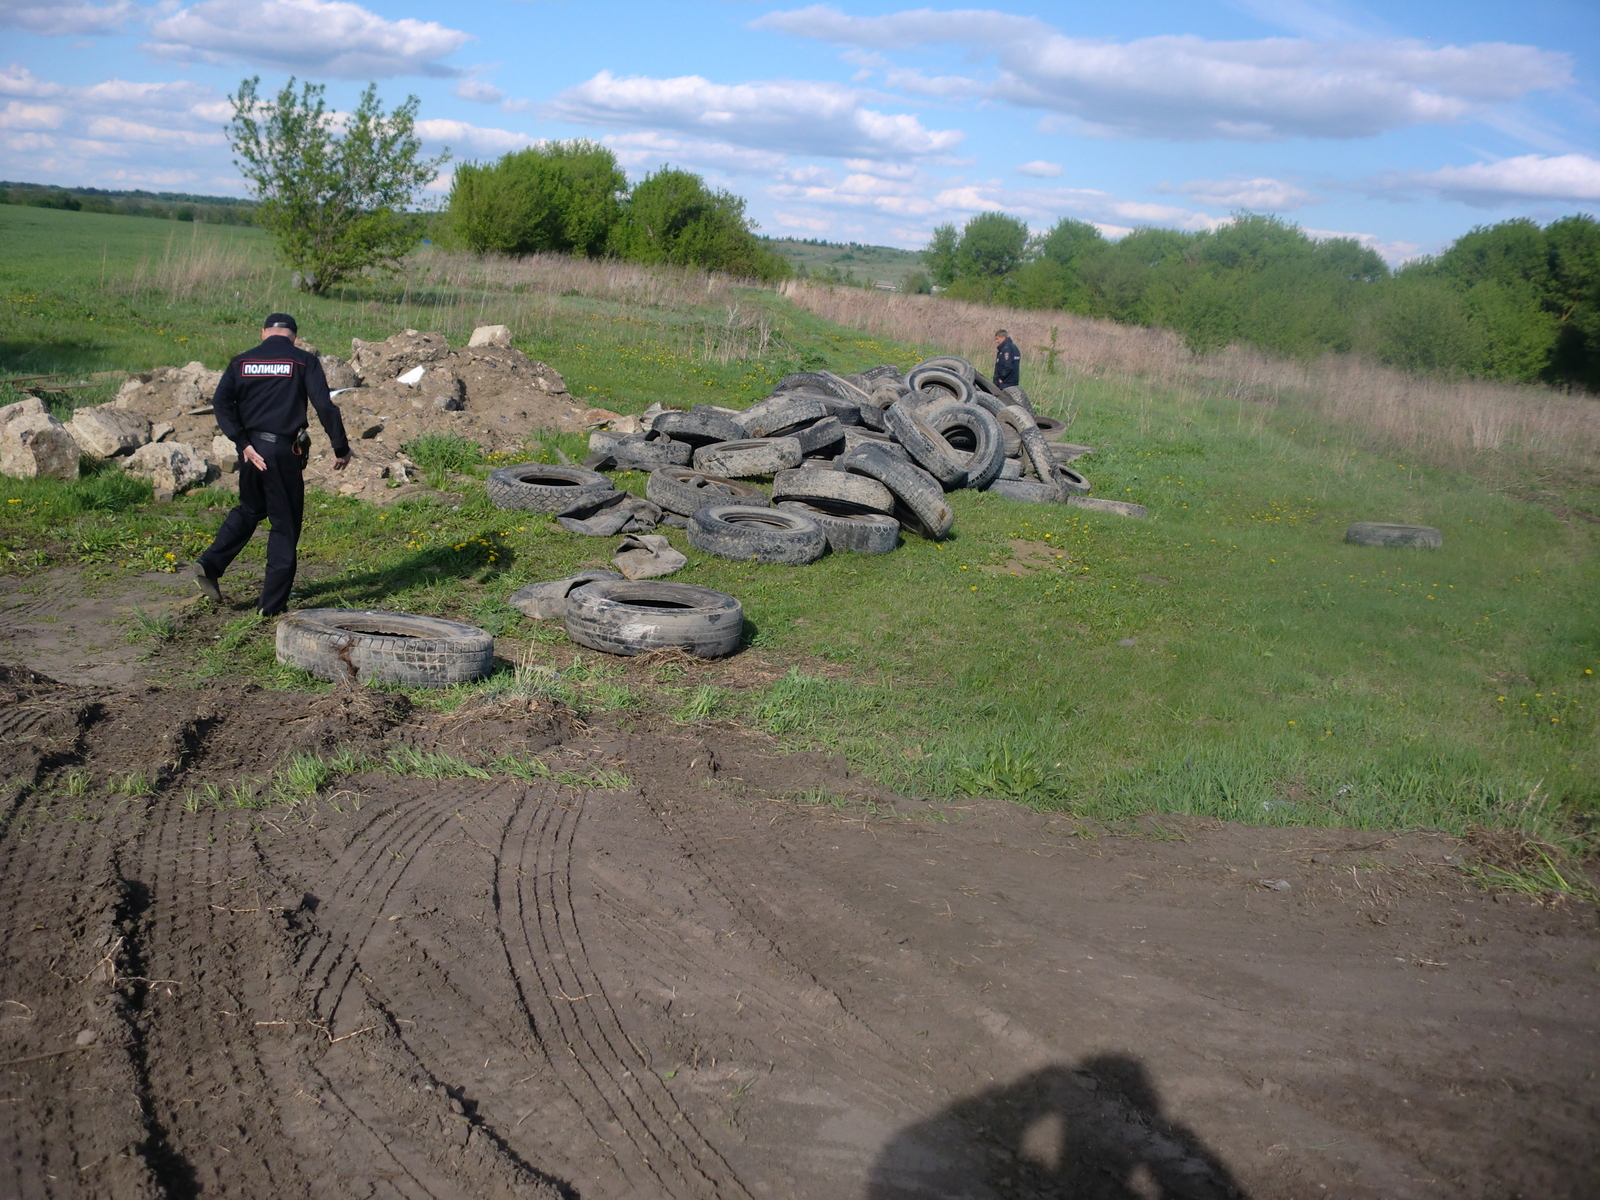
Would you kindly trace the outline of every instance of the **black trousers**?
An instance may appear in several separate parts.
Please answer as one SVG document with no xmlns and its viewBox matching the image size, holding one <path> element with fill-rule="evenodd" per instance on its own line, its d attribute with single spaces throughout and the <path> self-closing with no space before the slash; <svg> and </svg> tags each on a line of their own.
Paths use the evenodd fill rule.
<svg viewBox="0 0 1600 1200">
<path fill-rule="evenodd" d="M 263 472 L 241 458 L 238 465 L 240 502 L 229 513 L 210 547 L 197 559 L 201 568 L 212 577 L 220 577 L 248 543 L 263 518 L 270 520 L 265 576 L 258 608 L 264 615 L 275 616 L 285 611 L 296 573 L 298 540 L 301 532 L 304 509 L 303 460 L 287 442 L 270 442 L 257 438 L 249 442 L 267 464 Z"/>
</svg>

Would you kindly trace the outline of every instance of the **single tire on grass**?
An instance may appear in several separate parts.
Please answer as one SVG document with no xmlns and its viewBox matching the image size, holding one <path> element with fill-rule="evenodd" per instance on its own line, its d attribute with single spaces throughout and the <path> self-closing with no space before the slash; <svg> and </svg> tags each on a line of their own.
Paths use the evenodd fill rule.
<svg viewBox="0 0 1600 1200">
<path fill-rule="evenodd" d="M 477 680 L 491 672 L 494 656 L 494 640 L 487 630 L 437 618 L 372 610 L 306 609 L 287 614 L 278 621 L 275 640 L 277 661 L 297 666 L 319 679 L 436 688 Z"/>
<path fill-rule="evenodd" d="M 938 433 L 924 421 L 920 411 L 911 409 L 904 401 L 886 410 L 885 414 L 890 431 L 916 462 L 948 490 L 963 487 L 967 479 L 967 469 L 950 456 L 950 447 Z"/>
<path fill-rule="evenodd" d="M 776 505 L 778 509 L 797 512 L 810 518 L 820 526 L 827 540 L 830 551 L 837 553 L 883 554 L 895 549 L 899 541 L 900 523 L 891 516 L 874 513 L 850 513 L 828 512 L 800 500 L 783 500 Z"/>
<path fill-rule="evenodd" d="M 1035 422 L 1041 434 L 1047 442 L 1054 443 L 1061 441 L 1065 436 L 1067 428 L 1066 424 L 1058 419 L 1035 415 Z"/>
<path fill-rule="evenodd" d="M 1088 495 L 1092 489 L 1090 484 L 1085 476 L 1063 463 L 1055 462 L 1053 466 L 1053 480 L 1067 495 Z"/>
<path fill-rule="evenodd" d="M 768 507 L 768 497 L 755 487 L 734 480 L 679 467 L 663 467 L 650 472 L 646 487 L 646 498 L 668 512 L 689 516 L 703 507 L 713 504 L 741 504 L 753 507 Z"/>
<path fill-rule="evenodd" d="M 495 469 L 488 477 L 486 488 L 489 499 L 499 508 L 549 513 L 560 512 L 573 502 L 581 491 L 610 491 L 613 487 L 611 480 L 601 473 L 578 467 L 550 465 L 538 463 L 522 463 Z"/>
<path fill-rule="evenodd" d="M 797 467 L 803 456 L 799 441 L 793 438 L 752 438 L 726 442 L 701 448 L 695 452 L 694 466 L 704 472 L 732 478 L 772 475 L 778 471 Z"/>
<path fill-rule="evenodd" d="M 948 535 L 953 525 L 953 513 L 937 480 L 919 467 L 885 447 L 863 444 L 847 452 L 837 460 L 840 469 L 867 476 L 885 485 L 896 498 L 895 515 L 902 525 L 927 538 L 937 541 Z"/>
<path fill-rule="evenodd" d="M 894 497 L 887 487 L 875 480 L 862 475 L 836 470 L 799 469 L 781 472 L 774 477 L 772 498 L 779 506 L 783 500 L 796 500 L 823 511 L 844 514 L 871 513 L 889 515 L 894 511 Z"/>
<path fill-rule="evenodd" d="M 724 505 L 703 507 L 690 518 L 688 535 L 691 546 L 706 553 L 737 561 L 753 561 L 785 565 L 804 565 L 815 561 L 826 552 L 827 542 L 821 526 L 807 516 L 798 513 Z"/>
<path fill-rule="evenodd" d="M 987 489 L 991 493 L 1013 501 L 1032 503 L 1058 503 L 1061 499 L 1061 493 L 1055 486 L 1042 483 L 1035 479 L 1014 479 L 996 478 Z"/>
<path fill-rule="evenodd" d="M 606 653 L 631 656 L 674 645 L 697 657 L 718 658 L 738 650 L 743 632 L 743 608 L 737 598 L 709 588 L 657 580 L 621 580 L 588 584 L 573 591 L 568 598 L 565 626 L 568 636 L 581 645 Z"/>
<path fill-rule="evenodd" d="M 1377 522 L 1355 522 L 1348 526 L 1344 540 L 1348 543 L 1367 546 L 1442 549 L 1442 534 L 1437 528 L 1419 525 Z"/>
</svg>

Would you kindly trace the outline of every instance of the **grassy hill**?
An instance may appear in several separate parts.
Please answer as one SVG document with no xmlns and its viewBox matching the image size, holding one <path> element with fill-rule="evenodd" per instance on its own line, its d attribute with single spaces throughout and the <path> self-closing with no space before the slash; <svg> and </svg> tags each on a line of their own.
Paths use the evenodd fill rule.
<svg viewBox="0 0 1600 1200">
<path fill-rule="evenodd" d="M 765 247 L 786 260 L 801 274 L 832 279 L 848 284 L 863 284 L 879 280 L 897 283 L 911 270 L 921 265 L 921 253 L 888 247 L 794 239 L 761 238 Z"/>
<path fill-rule="evenodd" d="M 1033 371 L 1027 383 L 1040 409 L 1070 421 L 1071 439 L 1096 447 L 1080 464 L 1099 493 L 1149 505 L 1144 522 L 954 492 L 955 536 L 940 545 L 914 539 L 884 558 L 831 557 L 801 569 L 722 562 L 689 549 L 680 531 L 666 531 L 692 561 L 678 578 L 731 591 L 746 604 L 756 658 L 790 671 L 774 682 L 734 660 L 644 692 L 620 687 L 604 661 L 576 660 L 560 631 L 518 618 L 503 602 L 514 588 L 604 560 L 612 545 L 494 510 L 473 480 L 454 481 L 461 504 L 419 498 L 383 511 L 343 497 L 313 499 L 303 549 L 305 601 L 460 615 L 497 630 L 504 656 L 527 655 L 561 670 L 561 695 L 593 707 L 667 706 L 686 720 L 729 717 L 844 753 L 877 777 L 920 794 L 1000 794 L 1102 818 L 1185 811 L 1260 823 L 1464 828 L 1477 822 L 1582 838 L 1600 814 L 1600 526 L 1516 497 L 1530 467 L 1486 454 L 1472 471 L 1368 450 L 1351 431 L 1283 401 L 1257 404 L 1222 387 L 1203 393 L 1123 374 Z M 400 274 L 314 299 L 294 295 L 256 230 L 197 227 L 174 236 L 136 219 L 0 207 L 0 367 L 6 373 L 143 368 L 197 358 L 214 367 L 252 341 L 260 314 L 286 308 L 325 351 L 414 327 L 463 338 L 476 323 L 510 323 L 519 347 L 559 368 L 574 393 L 623 412 L 706 400 L 742 407 L 792 369 L 910 362 L 950 347 L 902 343 L 834 325 L 773 293 L 684 274 L 552 258 L 486 264 L 424 248 Z M 121 570 L 104 546 L 142 546 L 140 562 L 189 557 L 221 517 L 205 492 L 167 505 L 106 503 L 104 478 L 66 485 L 0 479 L 0 568 L 15 574 L 93 558 L 92 570 Z M 313 686 L 273 664 L 271 628 L 205 625 L 200 617 L 163 652 L 174 669 L 251 674 L 276 686 Z M 1344 525 L 1358 519 L 1424 521 L 1445 531 L 1443 551 L 1376 551 L 1343 544 Z M 581 438 L 544 437 L 529 455 L 581 452 Z"/>
</svg>

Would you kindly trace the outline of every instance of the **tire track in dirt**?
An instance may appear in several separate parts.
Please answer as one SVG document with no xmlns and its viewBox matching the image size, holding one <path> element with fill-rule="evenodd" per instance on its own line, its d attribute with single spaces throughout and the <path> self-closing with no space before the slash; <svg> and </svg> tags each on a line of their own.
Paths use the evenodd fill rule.
<svg viewBox="0 0 1600 1200">
<path fill-rule="evenodd" d="M 613 1163 L 640 1195 L 653 1188 L 675 1197 L 750 1195 L 718 1152 L 700 1135 L 625 1032 L 601 979 L 590 963 L 572 887 L 573 843 L 584 810 L 584 791 L 559 794 L 546 804 L 519 804 L 505 827 L 497 866 L 496 911 L 507 964 L 516 981 L 519 1002 L 550 1063 L 597 1138 L 610 1150 Z M 613 1126 L 633 1151 L 625 1156 L 606 1137 Z"/>
</svg>

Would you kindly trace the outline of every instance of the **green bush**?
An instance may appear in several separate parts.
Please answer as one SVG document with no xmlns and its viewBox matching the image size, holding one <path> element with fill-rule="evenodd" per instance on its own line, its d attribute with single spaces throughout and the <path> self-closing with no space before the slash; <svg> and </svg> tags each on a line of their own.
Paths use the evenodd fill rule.
<svg viewBox="0 0 1600 1200">
<path fill-rule="evenodd" d="M 698 267 L 747 278 L 774 279 L 791 274 L 787 263 L 761 246 L 744 214 L 745 200 L 724 190 L 711 191 L 697 174 L 665 167 L 637 184 L 623 206 L 622 218 L 613 230 L 609 248 L 621 257 L 643 263 Z"/>
<path fill-rule="evenodd" d="M 448 211 L 453 232 L 472 252 L 520 255 L 550 250 L 595 256 L 602 252 L 621 213 L 620 196 L 626 191 L 626 179 L 610 150 L 591 141 L 581 139 L 565 142 L 554 142 L 508 154 L 490 165 L 464 164 L 455 173 Z"/>
</svg>

